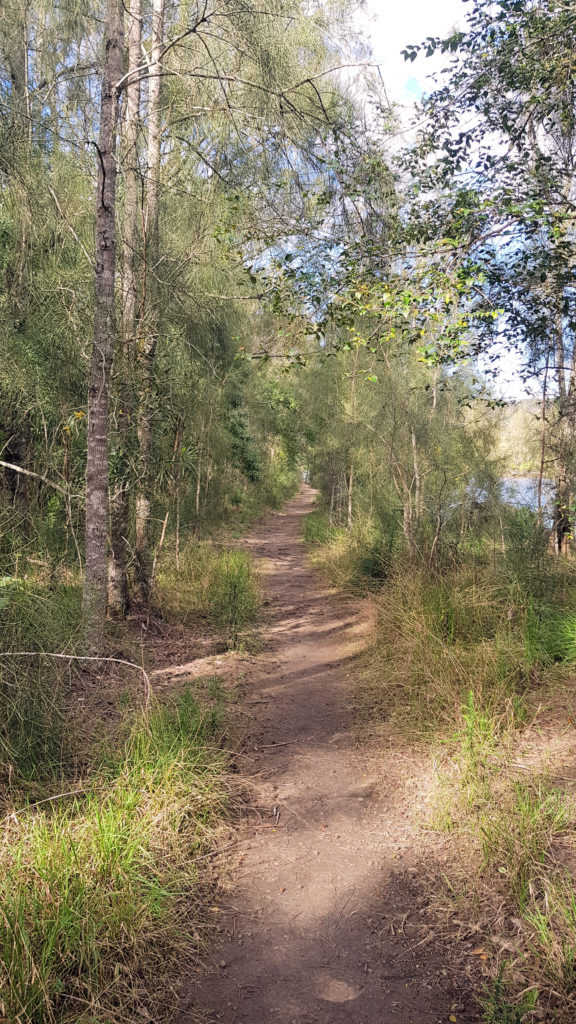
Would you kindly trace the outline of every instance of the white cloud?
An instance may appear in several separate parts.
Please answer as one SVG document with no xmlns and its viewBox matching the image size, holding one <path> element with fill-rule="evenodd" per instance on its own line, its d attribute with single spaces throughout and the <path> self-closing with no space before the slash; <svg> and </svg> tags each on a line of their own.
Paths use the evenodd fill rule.
<svg viewBox="0 0 576 1024">
<path fill-rule="evenodd" d="M 464 26 L 467 8 L 463 0 L 388 0 L 367 0 L 364 11 L 357 15 L 357 24 L 372 50 L 372 59 L 380 65 L 382 77 L 390 100 L 409 106 L 431 87 L 428 76 L 446 66 L 448 58 L 444 55 L 436 55 L 431 58 L 419 57 L 413 62 L 406 62 L 400 52 L 409 44 L 417 44 L 427 37 L 447 35 L 454 27 Z"/>
</svg>

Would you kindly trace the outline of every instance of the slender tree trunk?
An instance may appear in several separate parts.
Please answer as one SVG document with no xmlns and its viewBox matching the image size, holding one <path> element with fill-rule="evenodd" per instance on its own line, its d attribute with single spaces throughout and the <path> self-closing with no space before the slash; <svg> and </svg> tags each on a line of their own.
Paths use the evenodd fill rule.
<svg viewBox="0 0 576 1024">
<path fill-rule="evenodd" d="M 555 539 L 555 550 L 560 554 L 568 551 L 572 527 L 571 504 L 571 488 L 567 468 L 563 457 L 556 463 L 555 480 L 555 510 L 554 517 Z"/>
<path fill-rule="evenodd" d="M 541 443 L 540 462 L 537 493 L 537 513 L 539 522 L 542 523 L 542 500 L 543 480 L 546 445 L 546 414 L 547 392 L 547 386 L 550 356 L 550 351 L 547 350 L 544 379 L 543 385 L 541 413 Z"/>
<path fill-rule="evenodd" d="M 178 508 L 177 494 L 178 480 L 178 458 L 180 443 L 181 425 L 179 422 L 176 428 L 171 464 L 172 478 L 171 494 L 168 497 L 168 505 L 163 522 L 159 540 L 155 550 L 153 559 L 152 578 L 155 578 L 158 560 L 165 541 L 170 515 L 172 500 L 173 497 Z M 179 564 L 179 527 L 177 527 L 177 540 L 176 563 L 178 569 Z"/>
<path fill-rule="evenodd" d="M 135 339 L 137 316 L 137 269 L 140 253 L 140 221 L 141 217 L 140 192 L 140 179 L 138 161 L 138 135 L 140 116 L 140 76 L 137 72 L 141 62 L 142 21 L 141 0 L 130 0 L 127 18 L 128 77 L 125 88 L 125 111 L 123 123 L 122 158 L 125 203 L 124 214 L 123 262 L 123 326 L 126 340 L 133 344 Z"/>
<path fill-rule="evenodd" d="M 139 602 L 144 605 L 148 603 L 152 582 L 153 562 L 151 548 L 151 504 L 152 474 L 151 470 L 154 366 L 159 327 L 159 316 L 155 273 L 158 261 L 159 219 L 159 181 L 161 161 L 161 118 L 160 103 L 162 67 L 161 63 L 164 32 L 164 0 L 153 0 L 152 13 L 152 42 L 148 84 L 148 108 L 147 183 L 145 221 L 146 246 L 145 257 L 147 280 L 147 300 L 149 307 L 144 316 L 145 328 L 139 354 L 139 378 L 140 384 L 138 434 L 139 456 L 139 475 L 136 502 L 136 592 Z"/>
<path fill-rule="evenodd" d="M 85 645 L 89 651 L 99 654 L 103 651 L 107 596 L 108 437 L 109 417 L 109 391 L 115 339 L 115 307 L 116 236 L 115 232 L 116 172 L 115 150 L 117 113 L 117 86 L 122 74 L 123 46 L 123 8 L 121 0 L 107 0 L 105 57 L 101 91 L 100 126 L 97 148 L 98 166 L 96 219 L 96 258 L 94 292 L 95 304 L 94 339 L 89 370 L 88 399 L 88 433 L 86 479 L 86 515 L 85 574 L 83 598 Z"/>
<path fill-rule="evenodd" d="M 558 388 L 559 428 L 558 453 L 555 470 L 555 502 L 554 527 L 555 549 L 560 554 L 568 551 L 572 530 L 572 491 L 569 470 L 574 434 L 571 404 L 567 391 L 566 381 L 565 353 L 562 308 L 562 294 L 559 293 L 555 321 L 556 360 L 556 373 Z"/>
<path fill-rule="evenodd" d="M 430 551 L 429 561 L 431 565 L 435 558 L 440 538 L 444 523 L 442 513 L 442 498 L 443 492 L 447 484 L 447 474 L 445 470 L 443 470 L 443 480 L 438 497 L 435 534 L 433 540 Z"/>
<path fill-rule="evenodd" d="M 339 470 L 337 482 L 336 519 L 337 526 L 340 527 L 342 520 L 342 474 Z"/>
<path fill-rule="evenodd" d="M 182 473 L 182 439 L 181 435 L 182 429 L 182 423 L 180 423 L 178 428 L 175 449 L 175 457 L 176 457 L 174 478 L 175 494 L 175 553 L 176 567 L 179 568 L 180 558 L 180 509 Z"/>
<path fill-rule="evenodd" d="M 207 513 L 208 498 L 209 490 L 213 472 L 213 467 L 211 459 L 210 452 L 208 452 L 205 482 L 204 489 L 203 512 L 203 518 L 205 518 Z"/>
<path fill-rule="evenodd" d="M 415 432 L 412 428 L 411 433 L 411 439 L 413 458 L 413 474 L 415 493 L 414 498 L 415 517 L 418 525 L 421 515 L 421 486 L 420 469 L 418 459 L 417 441 Z"/>
<path fill-rule="evenodd" d="M 125 106 L 122 126 L 121 161 L 124 183 L 124 226 L 122 252 L 122 338 L 117 360 L 118 371 L 115 375 L 118 382 L 117 446 L 120 452 L 120 462 L 110 500 L 110 549 L 108 575 L 108 612 L 111 618 L 124 619 L 128 605 L 128 585 L 127 580 L 129 521 L 130 471 L 129 463 L 131 394 L 133 354 L 137 327 L 137 264 L 140 240 L 139 224 L 140 218 L 138 161 L 138 136 L 140 105 L 140 75 L 135 73 L 141 63 L 141 0 L 131 0 L 127 14 L 128 74 L 133 73 L 125 85 Z"/>
<path fill-rule="evenodd" d="M 414 554 L 413 522 L 412 521 L 412 501 L 411 496 L 405 488 L 404 494 L 403 513 L 403 530 L 404 536 L 408 543 L 409 552 L 411 559 Z"/>
<path fill-rule="evenodd" d="M 349 533 L 352 529 L 353 521 L 353 474 L 354 476 L 353 466 L 351 465 L 350 467 L 347 486 L 348 497 L 347 510 L 347 526 Z"/>
<path fill-rule="evenodd" d="M 110 541 L 108 565 L 108 613 L 111 618 L 120 620 L 126 617 L 128 599 L 127 576 L 128 552 L 128 540 L 127 536 L 129 509 L 129 496 L 128 483 L 122 473 L 111 489 L 109 525 Z"/>
<path fill-rule="evenodd" d="M 195 511 L 196 527 L 198 526 L 200 515 L 201 482 L 202 478 L 202 464 L 203 446 L 204 424 L 202 424 L 199 441 L 196 471 L 196 476 Z"/>
</svg>

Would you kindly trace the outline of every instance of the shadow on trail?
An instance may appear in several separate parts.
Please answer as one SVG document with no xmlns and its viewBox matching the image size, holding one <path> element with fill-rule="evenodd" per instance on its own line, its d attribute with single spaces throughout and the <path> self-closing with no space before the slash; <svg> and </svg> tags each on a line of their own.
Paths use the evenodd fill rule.
<svg viewBox="0 0 576 1024">
<path fill-rule="evenodd" d="M 221 910 L 224 941 L 210 972 L 187 990 L 179 1024 L 191 1024 L 198 1009 L 224 1024 L 344 1024 L 446 1024 L 451 1014 L 461 1024 L 470 1024 L 478 1019 L 470 1009 L 465 968 L 447 970 L 443 954 L 421 915 L 421 899 L 408 875 L 398 875 L 398 859 L 404 856 L 414 835 L 405 781 L 386 778 L 386 767 L 358 746 L 350 726 L 355 662 L 366 641 L 367 608 L 330 590 L 306 564 L 306 554 L 300 538 L 302 518 L 310 509 L 315 493 L 309 488 L 287 506 L 285 515 L 272 515 L 246 544 L 265 564 L 270 617 L 266 650 L 244 684 L 244 696 L 253 718 L 244 753 L 251 766 L 247 780 L 253 799 L 239 828 L 244 839 L 235 865 L 233 894 Z"/>
</svg>

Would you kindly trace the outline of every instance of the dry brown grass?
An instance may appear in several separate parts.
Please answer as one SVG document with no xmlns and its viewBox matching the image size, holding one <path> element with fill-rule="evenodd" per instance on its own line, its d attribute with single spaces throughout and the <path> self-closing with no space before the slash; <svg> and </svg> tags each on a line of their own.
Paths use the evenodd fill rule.
<svg viewBox="0 0 576 1024">
<path fill-rule="evenodd" d="M 376 599 L 378 614 L 373 649 L 366 664 L 359 695 L 361 719 L 394 754 L 408 743 L 418 753 L 419 789 L 424 795 L 420 828 L 427 861 L 422 866 L 437 922 L 444 920 L 446 935 L 476 936 L 478 973 L 488 981 L 484 1018 L 492 1024 L 538 1020 L 574 1021 L 576 1014 L 576 842 L 576 731 L 570 715 L 574 676 L 565 666 L 542 665 L 527 660 L 521 609 L 504 595 L 498 581 L 488 578 L 484 587 L 476 572 L 451 579 L 434 579 L 423 571 L 395 577 Z M 414 756 L 406 763 L 406 771 L 415 772 Z"/>
</svg>

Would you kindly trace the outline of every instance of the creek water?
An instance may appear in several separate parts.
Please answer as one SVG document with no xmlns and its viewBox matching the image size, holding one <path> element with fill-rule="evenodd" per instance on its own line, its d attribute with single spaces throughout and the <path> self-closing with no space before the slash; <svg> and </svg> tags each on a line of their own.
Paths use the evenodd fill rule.
<svg viewBox="0 0 576 1024">
<path fill-rule="evenodd" d="M 538 507 L 538 477 L 509 477 L 502 480 L 502 497 L 507 504 L 515 508 L 526 508 L 536 511 Z M 554 480 L 550 478 L 543 478 L 542 487 L 543 522 L 546 527 L 551 529 L 553 525 L 554 505 Z"/>
<path fill-rule="evenodd" d="M 538 504 L 538 479 L 534 477 L 509 477 L 502 480 L 502 494 L 505 502 L 514 507 L 526 507 L 536 511 Z M 550 478 L 543 478 L 542 485 L 542 505 L 551 513 L 553 507 L 554 493 L 554 481 Z"/>
</svg>

